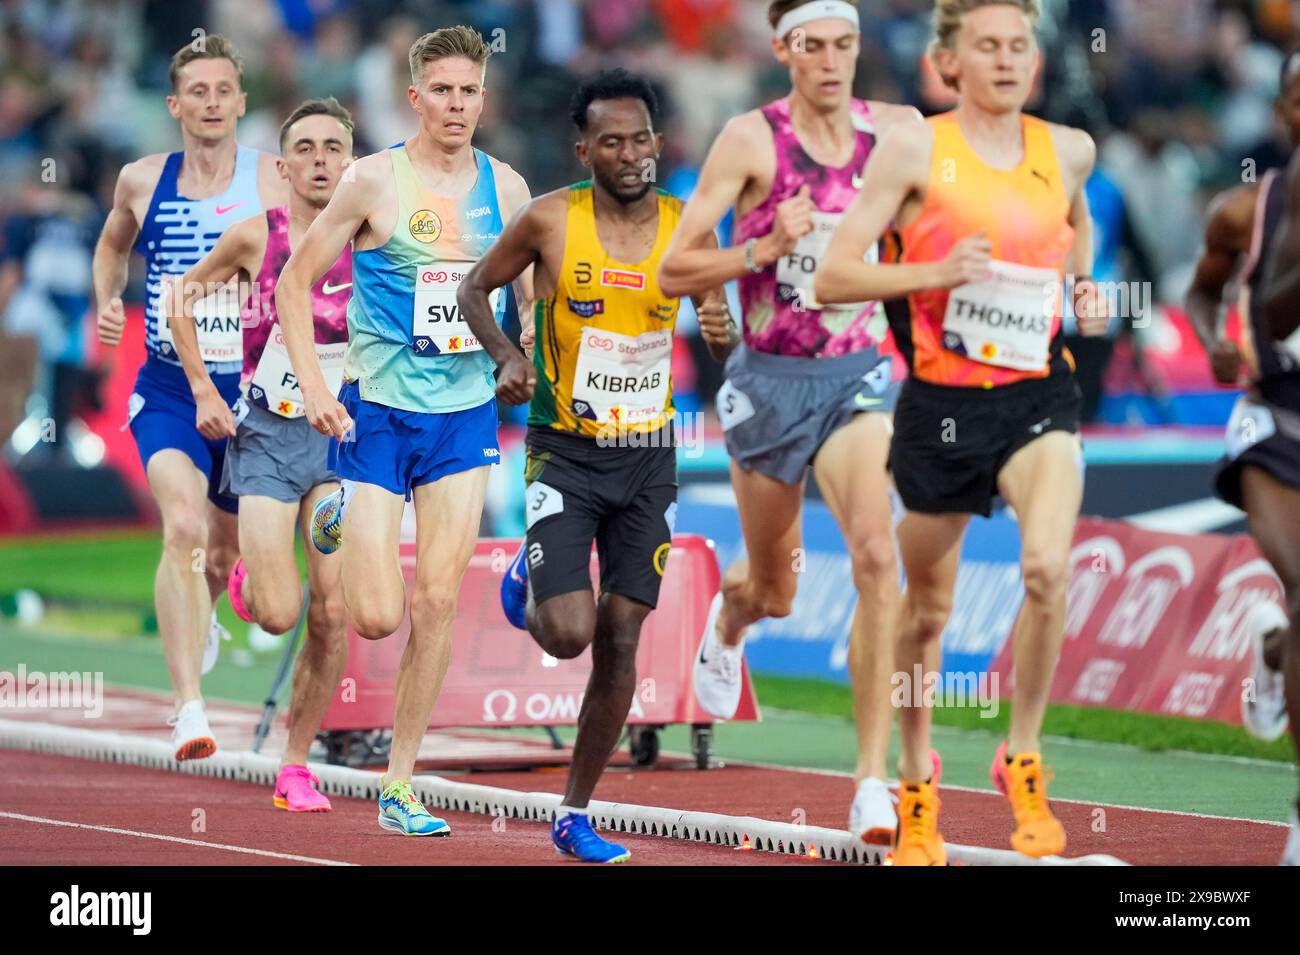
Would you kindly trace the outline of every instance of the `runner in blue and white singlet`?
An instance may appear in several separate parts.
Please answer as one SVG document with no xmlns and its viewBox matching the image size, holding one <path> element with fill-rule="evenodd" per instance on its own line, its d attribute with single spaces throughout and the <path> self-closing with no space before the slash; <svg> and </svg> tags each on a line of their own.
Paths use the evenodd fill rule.
<svg viewBox="0 0 1300 955">
<path fill-rule="evenodd" d="M 219 34 L 208 34 L 201 49 L 187 43 L 172 57 L 167 107 L 180 126 L 180 151 L 149 155 L 124 166 L 118 176 L 112 204 L 95 250 L 93 273 L 99 341 L 112 348 L 122 341 L 127 318 L 123 300 L 132 252 L 138 252 L 146 262 L 146 357 L 125 410 L 162 523 L 162 552 L 155 582 L 155 606 L 176 704 L 172 744 L 177 760 L 205 758 L 218 748 L 203 710 L 200 678 L 215 662 L 223 631 L 212 608 L 238 555 L 237 500 L 219 492 L 227 441 L 206 439 L 199 431 L 197 403 L 177 354 L 161 296 L 170 293 L 171 284 L 199 261 L 234 224 L 288 201 L 288 190 L 274 156 L 238 146 L 236 127 L 246 108 L 241 59 L 232 44 Z M 199 343 L 209 373 L 222 398 L 233 406 L 238 397 L 243 353 L 237 296 L 232 291 L 201 302 L 196 310 Z"/>
<path fill-rule="evenodd" d="M 206 199 L 190 199 L 180 194 L 177 181 L 184 155 L 181 151 L 168 155 L 134 247 L 146 261 L 146 361 L 137 378 L 130 405 L 131 428 L 144 466 L 160 449 L 175 448 L 186 453 L 209 478 L 209 497 L 221 510 L 236 512 L 238 499 L 219 491 L 226 442 L 206 439 L 195 428 L 195 402 L 177 356 L 161 298 L 167 276 L 182 275 L 210 251 L 227 227 L 263 211 L 258 188 L 258 151 L 239 146 L 233 175 L 226 191 Z M 243 357 L 238 291 L 232 287 L 213 294 L 195 307 L 201 352 L 214 383 L 232 406 L 238 400 Z"/>
</svg>

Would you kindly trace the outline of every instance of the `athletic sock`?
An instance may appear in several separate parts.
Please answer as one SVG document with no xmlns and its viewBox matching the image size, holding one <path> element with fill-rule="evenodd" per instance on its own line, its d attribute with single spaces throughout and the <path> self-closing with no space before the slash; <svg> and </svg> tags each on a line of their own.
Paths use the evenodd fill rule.
<svg viewBox="0 0 1300 955">
<path fill-rule="evenodd" d="M 573 807 L 561 805 L 556 809 L 556 820 L 557 822 L 570 815 L 579 816 L 587 816 L 589 811 L 585 808 L 580 809 Z"/>
</svg>

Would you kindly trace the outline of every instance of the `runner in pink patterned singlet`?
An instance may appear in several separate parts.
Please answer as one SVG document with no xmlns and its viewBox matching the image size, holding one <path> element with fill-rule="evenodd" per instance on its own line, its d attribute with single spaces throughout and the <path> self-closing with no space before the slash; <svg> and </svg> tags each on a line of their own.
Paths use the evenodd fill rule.
<svg viewBox="0 0 1300 955">
<path fill-rule="evenodd" d="M 857 182 L 876 141 L 874 121 L 867 101 L 851 100 L 852 121 L 857 143 L 851 162 L 836 169 L 819 164 L 807 154 L 791 123 L 791 98 L 782 98 L 763 107 L 761 112 L 771 129 L 777 167 L 769 195 L 737 220 L 736 237 L 738 244 L 770 233 L 778 205 L 807 187 L 817 211 L 813 214 L 814 230 L 802 238 L 794 251 L 758 273 L 742 275 L 738 281 L 744 319 L 744 342 L 753 351 L 797 357 L 836 357 L 876 346 L 884 335 L 885 321 L 881 303 L 819 309 L 811 288 L 816 265 L 845 209 L 857 193 Z"/>
<path fill-rule="evenodd" d="M 857 5 L 839 0 L 771 0 L 768 11 L 776 59 L 790 70 L 790 95 L 730 121 L 712 148 L 660 270 L 660 286 L 668 296 L 692 295 L 737 279 L 743 308 L 743 341 L 730 355 L 716 405 L 729 456 L 746 557 L 728 567 L 705 628 L 693 673 L 694 694 L 709 714 L 724 719 L 735 715 L 743 680 L 743 641 L 747 628 L 763 619 L 790 615 L 800 576 L 791 555 L 800 553 L 802 508 L 809 469 L 844 536 L 858 599 L 852 618 L 836 619 L 836 653 L 847 657 L 858 740 L 855 795 L 849 814 L 849 831 L 870 844 L 888 845 L 898 822 L 885 781 L 892 716 L 890 697 L 899 591 L 887 459 L 896 389 L 891 361 L 878 350 L 887 322 L 878 302 L 821 308 L 813 295 L 814 276 L 876 142 L 893 128 L 922 121 L 915 109 L 851 97 L 860 41 Z M 711 248 L 711 234 L 732 208 L 736 214 L 736 246 Z"/>
<path fill-rule="evenodd" d="M 275 634 L 293 629 L 304 603 L 301 576 L 295 554 L 295 536 L 300 527 L 308 538 L 314 505 L 337 491 L 340 481 L 327 462 L 331 439 L 315 431 L 304 414 L 302 395 L 282 336 L 275 299 L 276 286 L 290 254 L 328 204 L 351 159 L 353 126 L 349 112 L 332 99 L 303 102 L 281 127 L 279 170 L 291 185 L 289 202 L 230 228 L 183 279 L 187 292 L 237 278 L 252 285 L 241 311 L 244 396 L 235 409 L 210 398 L 211 388 L 198 348 L 194 320 L 189 314 L 171 316 L 177 350 L 196 398 L 198 428 L 206 437 L 228 436 L 221 488 L 239 498 L 239 558 L 230 574 L 227 587 L 232 607 L 241 618 Z M 327 812 L 331 807 L 306 765 L 307 754 L 339 681 L 346 656 L 346 610 L 341 599 L 341 559 L 306 547 L 309 594 L 307 634 L 295 674 L 289 736 L 273 797 L 275 806 L 294 812 Z M 341 386 L 348 333 L 346 315 L 353 279 L 350 246 L 310 289 L 317 358 L 336 392 Z"/>
<path fill-rule="evenodd" d="M 289 208 L 285 206 L 266 211 L 267 229 L 266 248 L 260 270 L 253 280 L 253 290 L 241 311 L 244 353 L 243 381 L 246 385 L 253 377 L 274 327 L 278 326 L 275 298 L 276 281 L 291 252 L 289 241 Z M 311 289 L 312 310 L 315 328 L 315 340 L 318 345 L 345 343 L 348 337 L 347 308 L 352 280 L 352 257 L 349 248 Z"/>
</svg>

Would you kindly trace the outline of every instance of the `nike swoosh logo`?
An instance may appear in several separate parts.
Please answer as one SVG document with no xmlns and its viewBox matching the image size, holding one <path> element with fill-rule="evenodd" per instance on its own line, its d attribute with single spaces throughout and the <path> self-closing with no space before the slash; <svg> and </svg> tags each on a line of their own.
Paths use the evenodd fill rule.
<svg viewBox="0 0 1300 955">
<path fill-rule="evenodd" d="M 244 200 L 242 200 L 231 205 L 223 207 L 219 205 L 216 206 L 216 215 L 220 216 L 244 204 Z"/>
<path fill-rule="evenodd" d="M 864 182 L 864 180 L 862 176 L 858 174 L 854 174 L 851 181 L 852 187 L 856 190 L 860 190 Z"/>
<path fill-rule="evenodd" d="M 884 399 L 878 398 L 868 397 L 858 393 L 855 397 L 855 404 L 860 408 L 865 408 L 881 404 Z"/>
<path fill-rule="evenodd" d="M 1045 428 L 1051 424 L 1052 419 L 1048 418 L 1030 427 L 1029 431 L 1040 435 L 1044 432 Z"/>
<path fill-rule="evenodd" d="M 338 285 L 331 285 L 327 282 L 322 285 L 322 292 L 327 295 L 333 294 L 351 287 L 353 283 L 345 283 Z"/>
</svg>

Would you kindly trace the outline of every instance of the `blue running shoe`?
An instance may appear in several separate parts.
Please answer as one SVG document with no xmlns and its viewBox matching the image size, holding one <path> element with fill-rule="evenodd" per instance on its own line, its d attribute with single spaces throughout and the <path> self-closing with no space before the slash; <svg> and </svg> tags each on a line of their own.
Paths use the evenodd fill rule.
<svg viewBox="0 0 1300 955">
<path fill-rule="evenodd" d="M 525 539 L 503 577 L 500 593 L 502 608 L 507 619 L 515 627 L 522 630 L 527 630 L 526 613 L 528 572 L 526 556 L 527 543 Z"/>
<path fill-rule="evenodd" d="M 311 539 L 317 550 L 326 555 L 336 552 L 342 544 L 342 518 L 343 510 L 342 503 L 343 489 L 320 500 L 314 508 L 311 523 Z"/>
<path fill-rule="evenodd" d="M 615 864 L 624 862 L 631 858 L 631 853 L 623 847 L 602 838 L 594 831 L 587 816 L 583 814 L 569 814 L 553 822 L 551 834 L 557 853 L 571 855 L 580 861 L 604 864 Z"/>
<path fill-rule="evenodd" d="M 452 833 L 447 822 L 430 814 L 413 793 L 411 783 L 402 781 L 390 784 L 380 795 L 378 822 L 381 828 L 411 836 L 448 836 Z"/>
</svg>

